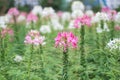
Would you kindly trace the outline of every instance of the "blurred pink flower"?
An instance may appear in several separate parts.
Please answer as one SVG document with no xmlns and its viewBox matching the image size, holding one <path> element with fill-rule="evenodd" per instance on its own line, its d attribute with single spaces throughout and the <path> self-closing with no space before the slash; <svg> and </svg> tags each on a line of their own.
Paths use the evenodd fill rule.
<svg viewBox="0 0 120 80">
<path fill-rule="evenodd" d="M 117 15 L 117 11 L 115 10 L 111 10 L 110 8 L 106 7 L 104 7 L 104 9 L 103 7 L 101 11 L 105 13 L 107 13 L 108 17 L 109 15 L 109 20 L 114 20 L 116 15 Z"/>
<path fill-rule="evenodd" d="M 81 26 L 79 18 L 75 19 L 74 24 L 75 29 L 76 28 L 80 28 Z"/>
<path fill-rule="evenodd" d="M 110 10 L 108 14 L 110 20 L 115 20 L 115 16 L 117 15 L 117 11 L 115 10 Z"/>
<path fill-rule="evenodd" d="M 58 47 L 63 47 L 63 48 L 65 52 L 67 48 L 71 46 L 73 47 L 71 48 L 77 48 L 77 46 L 78 38 L 71 32 L 60 32 L 62 33 L 58 33 L 57 37 L 55 39 L 55 46 Z"/>
<path fill-rule="evenodd" d="M 10 15 L 16 16 L 19 15 L 19 10 L 18 9 L 14 7 L 15 8 L 10 8 L 8 12 L 9 16 Z"/>
<path fill-rule="evenodd" d="M 27 13 L 26 12 L 22 12 L 19 14 L 26 17 L 27 15 Z"/>
<path fill-rule="evenodd" d="M 104 7 L 100 10 L 103 12 L 108 13 L 110 10 L 110 8 L 108 7 Z"/>
<path fill-rule="evenodd" d="M 80 24 L 83 25 L 91 26 L 91 17 L 90 17 L 86 15 L 85 15 L 81 17 L 80 17 L 76 19 L 75 18 L 74 25 L 76 28 L 79 28 Z"/>
<path fill-rule="evenodd" d="M 13 36 L 14 34 L 13 30 L 10 28 L 3 28 L 1 31 L 1 36 L 2 38 L 8 36 L 6 35 L 10 36 Z"/>
<path fill-rule="evenodd" d="M 36 22 L 38 19 L 38 17 L 32 13 L 29 13 L 27 16 L 27 22 Z"/>
<path fill-rule="evenodd" d="M 41 36 L 39 32 L 35 30 L 31 30 L 30 33 L 29 31 L 27 35 L 26 35 L 24 43 L 27 44 L 39 45 L 43 45 L 45 42 L 44 43 L 45 37 L 43 36 Z"/>
<path fill-rule="evenodd" d="M 120 30 L 120 26 L 116 25 L 118 26 L 115 26 L 115 30 L 119 30 L 118 31 Z"/>
<path fill-rule="evenodd" d="M 63 13 L 62 11 L 58 11 L 57 14 L 60 18 L 61 17 Z"/>
</svg>

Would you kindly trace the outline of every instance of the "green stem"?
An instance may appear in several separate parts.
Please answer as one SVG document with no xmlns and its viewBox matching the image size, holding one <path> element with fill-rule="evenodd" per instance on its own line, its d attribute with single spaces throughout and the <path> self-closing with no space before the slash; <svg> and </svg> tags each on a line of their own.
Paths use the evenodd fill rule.
<svg viewBox="0 0 120 80">
<path fill-rule="evenodd" d="M 68 49 L 65 51 L 63 51 L 63 69 L 62 80 L 68 80 Z"/>
<path fill-rule="evenodd" d="M 44 65 L 42 56 L 43 54 L 42 45 L 40 45 L 39 53 L 42 55 L 40 55 L 41 65 L 41 74 L 42 80 L 45 80 L 45 76 Z"/>
<path fill-rule="evenodd" d="M 102 35 L 102 39 L 101 43 L 102 41 L 102 46 L 101 46 L 103 50 L 105 46 L 105 31 L 103 31 Z M 104 30 L 104 23 L 105 22 L 101 21 L 101 29 Z"/>
<path fill-rule="evenodd" d="M 32 58 L 33 50 L 33 44 L 31 47 L 31 52 L 30 57 L 28 63 L 28 80 L 30 80 L 30 74 L 32 62 Z"/>
<path fill-rule="evenodd" d="M 14 26 L 15 36 L 16 41 L 20 40 L 19 39 L 18 34 L 18 28 L 17 23 L 16 16 L 13 15 L 14 24 L 13 28 Z"/>
<path fill-rule="evenodd" d="M 31 29 L 34 29 L 34 22 L 32 20 L 31 25 Z"/>
<path fill-rule="evenodd" d="M 80 80 L 83 79 L 81 80 L 85 79 L 81 77 L 86 76 L 85 78 L 88 80 L 88 74 L 85 72 L 86 68 L 86 63 L 87 63 L 85 55 L 85 47 L 84 49 L 85 41 L 85 26 L 81 26 L 80 32 L 81 36 L 80 34 L 81 41 L 80 46 L 80 64 L 83 68 L 83 70 L 84 71 L 80 72 Z"/>
<path fill-rule="evenodd" d="M 100 45 L 99 40 L 99 35 L 96 31 L 96 41 L 97 49 L 101 48 L 98 46 Z"/>
<path fill-rule="evenodd" d="M 111 23 L 111 28 L 110 26 L 111 30 L 110 28 L 111 37 L 111 40 L 113 40 L 114 34 L 114 28 L 115 24 L 113 20 Z"/>
<path fill-rule="evenodd" d="M 84 56 L 85 58 L 84 50 L 85 52 L 84 47 L 84 41 L 85 31 L 84 26 L 82 26 L 80 32 L 81 36 L 79 37 L 81 37 L 80 50 L 80 55 L 81 53 L 80 58 L 80 64 L 84 66 L 84 61 L 85 63 Z"/>
<path fill-rule="evenodd" d="M 1 60 L 4 64 L 5 58 L 5 45 L 4 38 L 1 38 Z"/>
</svg>

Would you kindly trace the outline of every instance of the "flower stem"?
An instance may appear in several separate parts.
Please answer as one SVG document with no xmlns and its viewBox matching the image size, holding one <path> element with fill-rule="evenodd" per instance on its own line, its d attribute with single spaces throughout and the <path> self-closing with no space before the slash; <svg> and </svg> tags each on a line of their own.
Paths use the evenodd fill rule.
<svg viewBox="0 0 120 80">
<path fill-rule="evenodd" d="M 81 26 L 80 32 L 81 36 L 80 34 L 81 41 L 80 46 L 80 64 L 83 68 L 83 70 L 84 71 L 80 72 L 80 77 L 81 79 L 84 74 L 86 77 L 87 74 L 85 72 L 86 67 L 85 62 L 86 64 L 85 56 L 85 52 L 84 54 L 85 50 L 84 46 L 85 44 L 85 38 L 84 40 L 85 34 L 85 27 L 83 26 Z"/>
<path fill-rule="evenodd" d="M 4 64 L 5 58 L 5 45 L 4 38 L 1 38 L 1 60 Z"/>
<path fill-rule="evenodd" d="M 97 49 L 101 48 L 98 46 L 100 45 L 99 40 L 99 35 L 96 31 L 96 43 Z"/>
<path fill-rule="evenodd" d="M 31 29 L 34 29 L 34 22 L 32 20 L 31 25 Z"/>
<path fill-rule="evenodd" d="M 102 46 L 101 46 L 103 50 L 105 46 L 105 37 L 106 39 L 105 35 L 105 31 L 103 31 L 102 35 Z M 102 30 L 104 30 L 104 23 L 105 22 L 101 21 L 101 26 Z"/>
<path fill-rule="evenodd" d="M 111 23 L 111 28 L 110 26 L 111 30 L 110 28 L 111 37 L 111 40 L 113 40 L 114 34 L 114 28 L 115 24 L 113 20 Z"/>
<path fill-rule="evenodd" d="M 15 34 L 15 38 L 17 42 L 19 40 L 18 33 L 18 28 L 17 23 L 16 16 L 13 15 L 14 24 L 13 28 L 14 26 Z"/>
<path fill-rule="evenodd" d="M 31 52 L 30 57 L 28 63 L 28 80 L 30 80 L 30 74 L 32 62 L 32 58 L 33 50 L 33 44 L 31 47 Z"/>
<path fill-rule="evenodd" d="M 65 51 L 63 51 L 63 69 L 62 80 L 68 80 L 68 56 L 67 52 L 68 54 L 68 49 Z"/>
<path fill-rule="evenodd" d="M 42 47 L 42 45 L 40 45 L 39 53 L 42 54 L 40 55 L 41 65 L 41 71 L 40 69 L 41 73 L 42 80 L 45 80 L 45 76 L 44 65 L 42 56 L 43 52 Z"/>
</svg>

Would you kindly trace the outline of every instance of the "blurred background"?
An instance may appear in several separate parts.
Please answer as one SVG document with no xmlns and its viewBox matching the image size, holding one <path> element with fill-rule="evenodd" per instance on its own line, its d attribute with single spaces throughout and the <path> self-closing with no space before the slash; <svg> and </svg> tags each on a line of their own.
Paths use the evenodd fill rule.
<svg viewBox="0 0 120 80">
<path fill-rule="evenodd" d="M 33 6 L 37 5 L 41 5 L 43 7 L 47 7 L 52 6 L 56 11 L 60 10 L 64 11 L 68 10 L 66 11 L 70 11 L 70 6 L 73 1 L 77 1 L 76 0 L 0 0 L 0 14 L 5 14 L 3 13 L 7 12 L 8 9 L 12 7 L 16 7 L 20 10 L 22 11 L 26 11 L 29 12 L 33 7 Z M 86 9 L 91 9 L 95 12 L 99 11 L 101 7 L 108 7 L 112 9 L 120 10 L 120 0 L 78 0 L 78 1 L 82 1 L 86 7 Z"/>
</svg>

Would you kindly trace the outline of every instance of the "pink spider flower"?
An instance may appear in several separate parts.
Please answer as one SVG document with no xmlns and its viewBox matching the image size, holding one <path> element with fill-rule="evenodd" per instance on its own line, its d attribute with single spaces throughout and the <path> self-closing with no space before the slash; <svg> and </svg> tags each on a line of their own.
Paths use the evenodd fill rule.
<svg viewBox="0 0 120 80">
<path fill-rule="evenodd" d="M 10 8 L 8 12 L 9 16 L 10 15 L 16 16 L 19 15 L 19 10 L 18 9 L 14 7 L 15 8 Z"/>
<path fill-rule="evenodd" d="M 110 8 L 108 7 L 104 7 L 100 10 L 103 12 L 108 13 L 110 10 Z"/>
<path fill-rule="evenodd" d="M 40 35 L 40 33 L 39 32 L 35 30 L 31 30 L 30 33 L 29 31 L 27 35 L 26 35 L 24 43 L 27 44 L 40 45 L 41 45 L 45 44 L 44 39 L 45 41 L 45 37 Z"/>
<path fill-rule="evenodd" d="M 85 15 L 81 17 L 80 17 L 76 19 L 75 18 L 74 25 L 76 28 L 79 28 L 80 24 L 83 25 L 91 26 L 91 17 L 90 17 L 86 15 Z"/>
<path fill-rule="evenodd" d="M 120 26 L 118 25 L 116 25 L 115 28 L 115 30 L 120 31 Z"/>
<path fill-rule="evenodd" d="M 10 28 L 4 28 L 3 30 L 2 28 L 1 35 L 2 38 L 8 36 L 6 35 L 10 36 L 14 36 L 14 33 L 12 29 Z"/>
<path fill-rule="evenodd" d="M 65 52 L 69 46 L 70 48 L 72 45 L 72 48 L 77 48 L 77 46 L 78 38 L 71 32 L 62 32 L 58 33 L 57 37 L 55 39 L 55 47 L 62 47 Z"/>
<path fill-rule="evenodd" d="M 38 19 L 38 17 L 32 13 L 29 13 L 27 16 L 27 22 L 36 22 Z"/>
<path fill-rule="evenodd" d="M 57 14 L 59 17 L 62 17 L 63 12 L 62 11 L 58 11 Z"/>
<path fill-rule="evenodd" d="M 27 15 L 27 13 L 26 12 L 22 12 L 19 14 L 26 17 Z"/>
<path fill-rule="evenodd" d="M 109 19 L 111 20 L 115 20 L 115 16 L 117 15 L 117 11 L 115 10 L 110 10 L 108 13 Z"/>
</svg>

